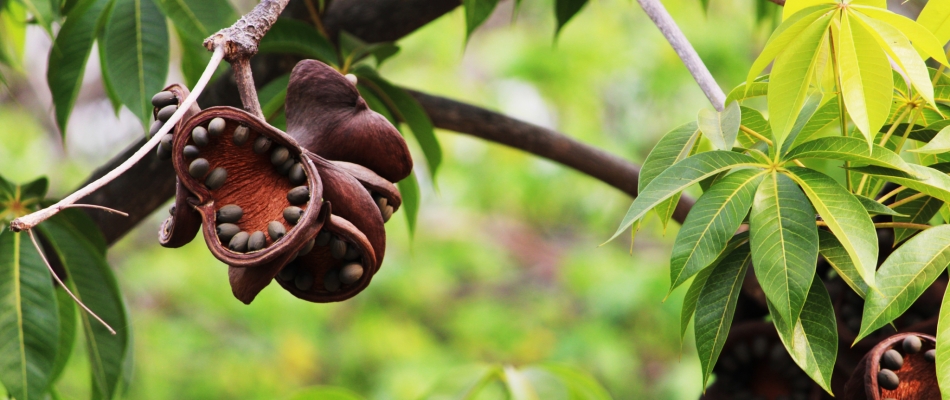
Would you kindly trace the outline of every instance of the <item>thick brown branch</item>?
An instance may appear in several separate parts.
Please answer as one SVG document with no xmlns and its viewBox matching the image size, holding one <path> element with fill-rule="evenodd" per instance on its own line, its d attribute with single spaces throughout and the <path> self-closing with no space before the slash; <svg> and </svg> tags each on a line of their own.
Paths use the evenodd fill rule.
<svg viewBox="0 0 950 400">
<path fill-rule="evenodd" d="M 441 97 L 410 90 L 410 92 L 425 109 L 436 127 L 470 135 L 516 148 L 563 164 L 604 182 L 634 197 L 637 195 L 639 168 L 623 159 L 594 147 L 577 141 L 561 133 L 512 118 L 486 109 Z M 684 220 L 694 202 L 691 198 L 683 195 L 672 217 L 681 224 Z"/>
<path fill-rule="evenodd" d="M 258 53 L 258 45 L 263 37 L 269 30 L 290 0 L 262 0 L 252 11 L 242 17 L 230 27 L 222 29 L 204 41 L 204 46 L 210 51 L 219 45 L 223 45 L 225 52 L 225 60 L 229 62 L 240 59 L 249 59 Z"/>
</svg>

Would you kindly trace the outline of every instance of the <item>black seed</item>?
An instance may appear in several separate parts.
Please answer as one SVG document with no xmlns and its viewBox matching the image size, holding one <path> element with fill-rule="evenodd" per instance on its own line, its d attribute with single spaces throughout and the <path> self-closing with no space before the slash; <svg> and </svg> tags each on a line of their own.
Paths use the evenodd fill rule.
<svg viewBox="0 0 950 400">
<path fill-rule="evenodd" d="M 893 349 L 885 351 L 882 356 L 880 362 L 882 368 L 893 370 L 899 370 L 902 366 L 904 361 L 900 353 Z"/>
<path fill-rule="evenodd" d="M 348 261 L 356 260 L 360 257 L 360 253 L 359 251 L 353 243 L 347 245 L 346 251 L 343 258 Z"/>
<path fill-rule="evenodd" d="M 360 264 L 356 263 L 350 263 L 341 268 L 339 275 L 339 279 L 342 284 L 347 285 L 351 284 L 359 280 L 363 273 L 363 268 Z"/>
<path fill-rule="evenodd" d="M 306 255 L 310 253 L 314 247 L 315 241 L 313 238 L 306 243 L 304 247 L 299 250 L 297 256 L 298 257 Z"/>
<path fill-rule="evenodd" d="M 163 151 L 167 152 L 170 156 L 171 153 L 172 147 L 172 142 L 174 138 L 173 135 L 169 134 L 165 134 L 160 140 L 159 146 L 163 148 Z"/>
<path fill-rule="evenodd" d="M 156 149 L 156 154 L 159 159 L 164 160 L 170 159 L 172 155 L 170 151 L 166 150 L 163 146 L 159 145 Z"/>
<path fill-rule="evenodd" d="M 218 167 L 211 171 L 206 180 L 205 179 L 205 184 L 209 189 L 214 190 L 220 188 L 225 182 L 227 177 L 227 173 L 225 169 L 221 167 Z"/>
<path fill-rule="evenodd" d="M 222 244 L 229 243 L 232 238 L 241 231 L 237 225 L 230 223 L 224 223 L 217 226 L 216 230 L 218 237 Z"/>
<path fill-rule="evenodd" d="M 919 337 L 911 335 L 913 336 L 907 336 L 903 341 L 902 346 L 904 351 L 908 354 L 915 354 L 920 351 L 922 347 L 922 343 Z"/>
<path fill-rule="evenodd" d="M 887 390 L 896 390 L 900 383 L 898 376 L 892 371 L 887 369 L 883 369 L 878 372 L 877 378 L 879 386 Z"/>
<path fill-rule="evenodd" d="M 283 224 L 277 221 L 272 221 L 268 223 L 267 231 L 268 229 L 268 234 L 272 241 L 276 241 L 283 237 L 286 233 L 286 230 Z"/>
<path fill-rule="evenodd" d="M 282 268 L 278 275 L 279 279 L 289 282 L 294 280 L 297 273 L 297 266 L 294 264 L 289 264 Z"/>
<path fill-rule="evenodd" d="M 929 362 L 935 362 L 935 349 L 930 349 L 925 352 L 924 355 L 925 360 Z"/>
<path fill-rule="evenodd" d="M 347 244 L 342 240 L 338 238 L 333 238 L 330 243 L 331 256 L 335 259 L 340 259 L 344 257 L 346 253 L 347 249 Z"/>
<path fill-rule="evenodd" d="M 306 176 L 304 172 L 303 167 L 301 163 L 294 163 L 291 167 L 288 173 L 289 181 L 290 179 L 291 184 L 298 185 L 303 184 L 306 180 Z"/>
<path fill-rule="evenodd" d="M 303 214 L 303 210 L 300 208 L 295 206 L 291 206 L 283 209 L 283 216 L 286 221 L 292 225 L 296 225 L 300 218 Z"/>
<path fill-rule="evenodd" d="M 385 209 L 382 212 L 382 217 L 384 221 L 384 222 L 388 222 L 391 218 L 394 212 L 393 206 L 387 205 Z"/>
<path fill-rule="evenodd" d="M 232 223 L 239 221 L 243 215 L 243 211 L 241 207 L 233 204 L 222 206 L 216 213 L 216 218 L 217 222 Z"/>
<path fill-rule="evenodd" d="M 294 283 L 297 289 L 302 291 L 306 291 L 311 289 L 313 285 L 313 277 L 309 272 L 305 272 L 296 276 L 294 280 Z"/>
<path fill-rule="evenodd" d="M 161 108 L 170 105 L 177 104 L 178 99 L 173 92 L 167 91 L 163 91 L 154 95 L 151 100 L 152 105 L 156 108 Z"/>
<path fill-rule="evenodd" d="M 230 250 L 237 252 L 243 252 L 247 251 L 248 245 L 248 241 L 251 235 L 243 231 L 236 234 L 230 241 L 228 246 Z"/>
<path fill-rule="evenodd" d="M 272 151 L 270 161 L 275 166 L 282 166 L 287 160 L 290 156 L 289 150 L 282 146 L 278 146 Z"/>
<path fill-rule="evenodd" d="M 232 141 L 236 146 L 241 146 L 245 144 L 249 138 L 249 129 L 243 126 L 239 126 L 234 130 L 233 135 Z"/>
<path fill-rule="evenodd" d="M 330 292 L 335 292 L 339 290 L 341 282 L 337 270 L 331 270 L 325 275 L 323 281 L 325 289 Z"/>
<path fill-rule="evenodd" d="M 257 154 L 263 154 L 267 152 L 270 148 L 273 142 L 268 138 L 264 136 L 259 136 L 255 141 L 253 147 L 253 151 Z"/>
<path fill-rule="evenodd" d="M 163 125 L 163 122 L 157 120 L 151 124 L 149 131 L 149 136 L 154 136 L 160 130 Z"/>
<path fill-rule="evenodd" d="M 256 231 L 250 235 L 247 243 L 248 251 L 255 251 L 260 250 L 264 248 L 266 243 L 266 238 L 263 232 L 259 231 Z"/>
<path fill-rule="evenodd" d="M 202 158 L 198 158 L 191 162 L 189 166 L 189 174 L 196 179 L 202 179 L 206 175 L 210 168 L 210 164 L 206 159 Z"/>
<path fill-rule="evenodd" d="M 309 200 L 310 196 L 309 190 L 307 186 L 299 186 L 292 189 L 288 192 L 287 197 L 288 201 L 293 205 L 300 205 L 304 204 Z"/>
<path fill-rule="evenodd" d="M 177 105 L 169 105 L 160 109 L 157 115 L 156 119 L 160 121 L 165 122 L 177 111 L 178 107 Z"/>
<path fill-rule="evenodd" d="M 208 131 L 203 127 L 198 126 L 193 129 L 192 134 L 192 139 L 198 147 L 204 147 L 211 141 L 208 135 Z"/>
<path fill-rule="evenodd" d="M 324 231 L 322 231 L 316 236 L 315 243 L 318 246 L 325 246 L 330 242 L 332 238 L 332 234 L 329 234 L 331 233 Z"/>
<path fill-rule="evenodd" d="M 287 175 L 289 172 L 291 168 L 295 163 L 294 159 L 290 158 L 289 159 L 282 164 L 282 165 L 277 168 L 278 172 L 282 175 Z"/>
<path fill-rule="evenodd" d="M 226 127 L 226 123 L 223 118 L 217 117 L 210 122 L 208 126 L 208 132 L 213 136 L 217 136 L 221 135 Z"/>
<path fill-rule="evenodd" d="M 186 158 L 193 158 L 197 157 L 200 153 L 199 149 L 196 146 L 192 145 L 186 145 L 183 150 L 183 153 Z"/>
</svg>

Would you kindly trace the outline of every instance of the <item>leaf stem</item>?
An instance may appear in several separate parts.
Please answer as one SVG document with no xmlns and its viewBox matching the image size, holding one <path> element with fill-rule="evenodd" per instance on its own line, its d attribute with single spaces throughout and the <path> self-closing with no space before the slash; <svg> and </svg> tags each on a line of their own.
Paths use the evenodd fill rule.
<svg viewBox="0 0 950 400">
<path fill-rule="evenodd" d="M 882 203 L 888 199 L 905 190 L 909 188 L 905 186 L 901 186 L 897 188 L 888 193 L 881 197 L 876 200 L 877 201 Z"/>
<path fill-rule="evenodd" d="M 913 195 L 912 195 L 900 200 L 894 202 L 888 205 L 889 208 L 893 209 L 900 206 L 908 203 L 928 195 L 924 193 L 918 193 Z"/>
<path fill-rule="evenodd" d="M 932 227 L 931 225 L 914 223 L 906 222 L 880 222 L 878 223 L 874 223 L 874 228 L 900 228 L 907 229 L 924 230 L 928 229 Z M 816 225 L 820 227 L 828 227 L 827 222 L 823 221 L 816 221 Z"/>
<path fill-rule="evenodd" d="M 891 126 L 882 138 L 879 144 L 880 146 L 884 146 L 892 135 L 900 123 L 900 122 L 904 120 L 911 111 L 911 107 L 906 105 L 901 107 L 904 108 L 903 112 L 893 122 Z"/>
<path fill-rule="evenodd" d="M 740 125 L 740 130 L 758 139 L 763 141 L 769 145 L 769 146 L 773 146 L 773 142 L 769 139 L 763 135 L 754 130 L 743 125 Z"/>
</svg>

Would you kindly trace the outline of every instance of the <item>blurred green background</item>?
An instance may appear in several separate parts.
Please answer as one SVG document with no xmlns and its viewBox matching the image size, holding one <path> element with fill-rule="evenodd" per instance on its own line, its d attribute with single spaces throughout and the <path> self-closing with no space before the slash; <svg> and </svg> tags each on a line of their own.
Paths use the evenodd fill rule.
<svg viewBox="0 0 950 400">
<path fill-rule="evenodd" d="M 402 212 L 387 226 L 389 240 L 386 260 L 369 289 L 341 304 L 307 304 L 272 284 L 248 307 L 231 297 L 225 266 L 210 255 L 200 237 L 180 250 L 160 248 L 155 239 L 164 208 L 113 247 L 109 256 L 129 304 L 134 332 L 135 372 L 127 399 L 281 399 L 309 385 L 343 386 L 371 399 L 415 399 L 425 394 L 438 380 L 467 365 L 482 363 L 521 365 L 558 362 L 591 373 L 616 399 L 696 399 L 702 391 L 700 369 L 690 335 L 681 347 L 677 330 L 683 288 L 664 300 L 668 286 L 668 255 L 677 227 L 672 223 L 665 233 L 655 218 L 646 223 L 630 251 L 629 236 L 598 248 L 614 231 L 632 199 L 597 180 L 525 153 L 450 132 L 438 132 L 446 157 L 436 184 L 424 183 L 422 209 L 415 239 L 409 237 Z M 513 1 L 507 0 L 465 46 L 463 10 L 458 9 L 398 42 L 403 51 L 380 69 L 383 75 L 401 85 L 481 105 L 564 133 L 640 164 L 663 132 L 695 118 L 698 109 L 710 106 L 669 46 L 634 1 L 600 0 L 588 4 L 555 39 L 552 0 L 525 0 L 514 18 Z M 31 29 L 27 51 L 28 74 L 7 74 L 10 84 L 0 95 L 0 174 L 13 181 L 26 181 L 43 174 L 52 178 L 52 196 L 64 196 L 100 164 L 142 135 L 142 129 L 126 110 L 116 119 L 102 91 L 94 56 L 64 146 L 56 132 L 44 76 L 49 41 L 40 29 Z M 667 0 L 665 4 L 727 92 L 741 81 L 773 25 L 756 23 L 753 0 L 713 0 L 707 16 L 698 0 Z M 90 383 L 81 340 L 58 387 L 66 399 L 85 398 Z M 168 81 L 182 81 L 174 67 Z M 415 171 L 424 176 L 421 154 Z"/>
</svg>

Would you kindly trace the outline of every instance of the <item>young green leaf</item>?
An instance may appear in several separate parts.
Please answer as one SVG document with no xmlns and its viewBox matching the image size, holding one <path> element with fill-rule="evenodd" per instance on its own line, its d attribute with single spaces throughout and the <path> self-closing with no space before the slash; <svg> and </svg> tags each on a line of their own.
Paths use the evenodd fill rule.
<svg viewBox="0 0 950 400">
<path fill-rule="evenodd" d="M 950 288 L 948 288 L 943 297 L 939 315 L 936 336 L 936 373 L 938 384 L 941 390 L 942 398 L 946 399 L 950 397 L 950 292 Z"/>
<path fill-rule="evenodd" d="M 11 1 L 6 1 L 6 5 L 0 2 L 0 64 L 5 64 L 16 70 L 21 69 L 24 56 L 27 22 L 27 10 L 19 2 Z"/>
<path fill-rule="evenodd" d="M 909 164 L 910 170 L 914 175 L 893 169 L 875 166 L 859 167 L 852 168 L 850 170 L 870 175 L 881 177 L 886 180 L 899 184 L 937 198 L 946 202 L 950 202 L 950 178 L 944 173 L 933 168 L 911 164 Z"/>
<path fill-rule="evenodd" d="M 810 7 L 823 6 L 829 9 L 828 5 L 836 4 L 836 0 L 792 0 L 794 1 L 789 1 L 784 5 L 783 12 L 783 21 L 793 18 L 802 11 Z"/>
<path fill-rule="evenodd" d="M 853 22 L 861 23 L 871 34 L 878 44 L 906 75 L 919 95 L 923 97 L 931 106 L 935 107 L 933 96 L 933 85 L 926 65 L 908 38 L 900 30 L 885 22 L 868 17 L 856 12 Z M 871 15 L 883 14 L 880 17 L 896 15 L 887 11 L 882 11 L 875 9 L 868 9 L 875 11 Z M 925 34 L 935 41 L 930 33 L 922 28 Z"/>
<path fill-rule="evenodd" d="M 948 61 L 942 43 L 947 43 L 947 39 L 942 40 L 936 37 L 935 34 L 920 22 L 920 17 L 924 17 L 924 13 L 921 13 L 917 22 L 902 15 L 889 11 L 884 8 L 871 8 L 858 5 L 854 9 L 874 19 L 887 24 L 898 30 L 911 41 L 913 45 L 918 51 L 920 56 L 924 58 L 929 57 L 946 66 Z"/>
<path fill-rule="evenodd" d="M 891 68 L 886 54 L 877 43 L 873 35 L 863 26 L 856 19 L 850 12 L 841 20 L 839 40 L 835 47 L 843 101 L 849 116 L 868 141 L 866 145 L 870 146 L 880 127 L 884 125 L 891 106 L 893 87 Z"/>
<path fill-rule="evenodd" d="M 332 44 L 311 25 L 299 20 L 280 18 L 272 27 L 270 31 L 264 36 L 259 45 L 259 52 L 264 53 L 290 53 L 319 60 L 333 66 L 338 66 L 342 65 Z"/>
<path fill-rule="evenodd" d="M 779 316 L 785 321 L 797 321 L 805 302 L 815 269 L 818 252 L 818 238 L 814 209 L 803 192 L 791 178 L 777 172 L 771 172 L 760 184 L 756 193 L 750 215 L 750 239 L 754 269 L 766 296 L 776 308 Z"/>
<path fill-rule="evenodd" d="M 862 298 L 866 297 L 868 287 L 864 280 L 860 275 L 850 255 L 833 233 L 819 229 L 819 252 L 838 274 L 842 279 L 849 286 Z"/>
<path fill-rule="evenodd" d="M 698 140 L 700 133 L 696 122 L 690 122 L 674 129 L 663 136 L 647 157 L 642 167 L 638 183 L 638 191 L 644 190 L 649 183 L 661 173 L 674 164 L 688 157 L 692 152 Z M 676 194 L 669 199 L 659 204 L 655 208 L 665 229 L 679 199 L 680 195 Z"/>
<path fill-rule="evenodd" d="M 838 340 L 836 323 L 832 302 L 827 290 L 819 277 L 815 276 L 810 287 L 805 305 L 797 322 L 791 330 L 778 329 L 780 339 L 797 365 L 817 383 L 830 394 L 831 390 L 831 381 L 838 349 Z M 771 316 L 781 319 L 780 313 L 776 313 L 773 305 L 769 302 L 768 304 Z M 776 320 L 776 326 L 790 326 L 784 321 Z"/>
<path fill-rule="evenodd" d="M 950 41 L 950 4 L 938 1 L 929 1 L 920 13 L 916 22 L 928 29 L 936 38 L 938 43 L 945 43 Z"/>
<path fill-rule="evenodd" d="M 421 201 L 421 195 L 417 176 L 413 172 L 410 175 L 397 183 L 398 188 L 402 196 L 402 205 L 406 218 L 410 236 L 414 235 L 419 210 Z"/>
<path fill-rule="evenodd" d="M 878 256 L 878 239 L 874 225 L 861 203 L 846 189 L 829 176 L 812 169 L 790 166 L 788 175 L 799 184 L 821 217 L 851 257 L 859 274 L 870 287 L 875 287 L 874 273 L 876 269 Z"/>
<path fill-rule="evenodd" d="M 168 69 L 169 59 L 168 33 L 165 18 L 152 0 L 115 0 L 115 4 L 105 24 L 104 39 L 101 43 L 100 52 L 102 56 L 104 74 L 118 98 L 125 105 L 145 124 L 151 117 L 152 106 L 150 100 L 153 95 L 162 89 Z"/>
<path fill-rule="evenodd" d="M 773 32 L 765 46 L 751 67 L 746 80 L 746 91 L 751 90 L 756 75 L 766 68 L 775 58 L 787 50 L 792 43 L 800 39 L 803 32 L 827 15 L 830 19 L 830 13 L 836 9 L 831 3 L 813 6 L 785 21 Z M 789 9 L 787 4 L 785 11 Z"/>
<path fill-rule="evenodd" d="M 912 167 L 894 152 L 878 145 L 872 145 L 870 155 L 867 150 L 868 146 L 866 141 L 857 138 L 836 136 L 816 139 L 802 144 L 790 150 L 785 156 L 785 160 L 791 160 L 809 158 L 818 158 L 848 161 L 856 163 L 873 165 L 914 173 Z"/>
<path fill-rule="evenodd" d="M 744 82 L 732 90 L 727 96 L 725 103 L 729 104 L 734 101 L 738 101 L 740 102 L 747 99 L 767 95 L 768 87 L 768 82 L 758 82 L 746 83 Z"/>
<path fill-rule="evenodd" d="M 905 215 L 893 217 L 893 222 L 902 222 L 920 224 L 927 224 L 939 211 L 944 202 L 930 196 L 924 196 L 903 204 L 894 207 L 894 211 Z M 917 233 L 919 230 L 915 229 L 899 228 L 894 228 L 894 245 L 895 247 L 900 243 Z M 918 194 L 914 191 L 907 190 L 898 193 L 895 200 L 902 200 L 912 195 Z"/>
<path fill-rule="evenodd" d="M 892 253 L 877 272 L 878 290 L 869 292 L 865 302 L 860 332 L 857 336 L 855 343 L 879 328 L 889 323 L 906 311 L 914 302 L 936 279 L 950 263 L 950 225 L 942 225 L 922 231 Z"/>
<path fill-rule="evenodd" d="M 699 128 L 708 139 L 712 142 L 715 149 L 722 150 L 731 150 L 735 143 L 738 133 L 741 120 L 741 112 L 738 102 L 734 101 L 726 106 L 723 112 L 719 112 L 707 109 L 701 109 L 697 119 Z"/>
<path fill-rule="evenodd" d="M 743 245 L 733 251 L 716 266 L 711 268 L 713 271 L 709 276 L 699 296 L 695 316 L 695 324 L 694 328 L 696 344 L 703 372 L 703 385 L 706 386 L 730 330 L 738 298 L 751 256 L 749 246 Z"/>
<path fill-rule="evenodd" d="M 557 24 L 555 36 L 559 35 L 560 32 L 566 23 L 586 4 L 588 0 L 555 0 L 555 11 Z"/>
<path fill-rule="evenodd" d="M 765 173 L 759 170 L 740 170 L 726 176 L 717 181 L 695 204 L 677 235 L 673 249 L 670 263 L 671 281 L 670 292 L 694 275 L 708 266 L 720 256 L 750 210 L 755 192 Z"/>
<path fill-rule="evenodd" d="M 498 0 L 463 0 L 462 3 L 465 11 L 466 31 L 466 42 L 470 39 L 472 32 L 479 26 L 487 20 L 487 19 L 492 13 L 497 5 Z"/>
<path fill-rule="evenodd" d="M 14 398 L 28 400 L 43 399 L 48 389 L 59 347 L 59 314 L 51 277 L 47 268 L 26 233 L 16 233 L 9 230 L 0 230 L 0 382 Z"/>
<path fill-rule="evenodd" d="M 608 241 L 613 240 L 658 204 L 696 183 L 720 172 L 737 168 L 761 166 L 755 159 L 747 155 L 726 151 L 712 151 L 697 154 L 675 164 L 661 173 L 637 196 L 621 223 L 620 227 Z"/>
</svg>

